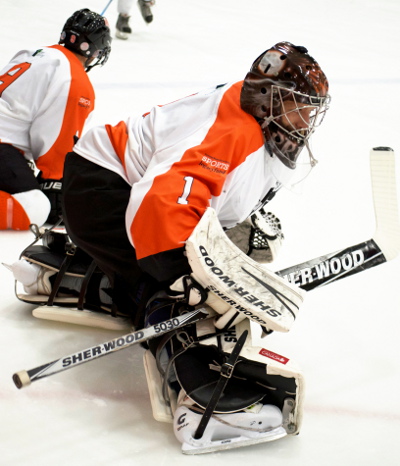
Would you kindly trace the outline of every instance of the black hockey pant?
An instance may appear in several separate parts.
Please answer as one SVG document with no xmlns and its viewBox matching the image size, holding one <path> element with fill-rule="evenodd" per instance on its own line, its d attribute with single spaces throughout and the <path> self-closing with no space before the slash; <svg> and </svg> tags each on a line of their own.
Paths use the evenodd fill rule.
<svg viewBox="0 0 400 466">
<path fill-rule="evenodd" d="M 141 270 L 137 263 L 135 251 L 127 236 L 125 224 L 125 214 L 129 199 L 131 187 L 118 175 L 83 158 L 72 152 L 67 155 L 64 168 L 63 195 L 63 215 L 66 228 L 73 242 L 93 258 L 98 266 L 109 278 L 113 288 L 113 301 L 119 312 L 130 315 L 136 324 L 142 324 L 138 320 L 140 312 L 148 298 L 155 290 L 156 284 L 155 280 Z"/>
<path fill-rule="evenodd" d="M 11 145 L 0 143 L 0 190 L 12 194 L 28 191 L 40 188 L 39 184 L 32 169 L 25 158 L 20 151 Z"/>
</svg>

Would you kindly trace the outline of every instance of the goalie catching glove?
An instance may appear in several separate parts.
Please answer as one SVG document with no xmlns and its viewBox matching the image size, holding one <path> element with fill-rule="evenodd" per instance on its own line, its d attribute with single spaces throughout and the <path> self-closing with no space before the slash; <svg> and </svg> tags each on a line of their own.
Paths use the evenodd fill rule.
<svg viewBox="0 0 400 466">
<path fill-rule="evenodd" d="M 260 263 L 269 263 L 276 259 L 283 242 L 284 238 L 280 221 L 275 215 L 261 208 L 245 221 L 226 231 L 228 238 L 242 251 L 254 260 Z"/>
</svg>

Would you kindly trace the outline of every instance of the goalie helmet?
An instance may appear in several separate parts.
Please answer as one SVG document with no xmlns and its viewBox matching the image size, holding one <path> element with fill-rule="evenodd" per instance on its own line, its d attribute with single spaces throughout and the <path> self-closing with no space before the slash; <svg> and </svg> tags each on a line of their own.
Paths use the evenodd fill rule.
<svg viewBox="0 0 400 466">
<path fill-rule="evenodd" d="M 241 92 L 240 103 L 243 110 L 256 118 L 260 125 L 264 134 L 266 147 L 272 155 L 276 155 L 284 165 L 292 169 L 296 168 L 297 159 L 305 144 L 309 151 L 311 166 L 316 162 L 311 153 L 307 142 L 314 130 L 321 123 L 329 104 L 330 98 L 328 91 L 329 86 L 327 78 L 316 61 L 309 55 L 307 49 L 301 46 L 296 46 L 288 42 L 280 42 L 259 56 L 254 62 L 249 72 L 245 78 Z"/>
<path fill-rule="evenodd" d="M 86 8 L 76 11 L 66 22 L 60 36 L 59 44 L 63 45 L 71 51 L 87 58 L 85 65 L 87 71 L 97 65 L 104 65 L 108 59 L 111 49 L 111 37 L 108 22 L 104 17 Z"/>
</svg>

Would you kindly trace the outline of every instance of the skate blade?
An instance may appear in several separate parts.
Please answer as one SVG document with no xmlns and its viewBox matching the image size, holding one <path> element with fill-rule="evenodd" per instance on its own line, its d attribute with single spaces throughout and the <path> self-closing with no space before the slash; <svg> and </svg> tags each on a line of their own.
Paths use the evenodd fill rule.
<svg viewBox="0 0 400 466">
<path fill-rule="evenodd" d="M 32 311 L 33 316 L 41 319 L 73 324 L 109 330 L 132 330 L 132 324 L 129 319 L 120 317 L 114 317 L 96 312 L 85 310 L 78 310 L 78 309 L 54 306 L 39 306 Z"/>
<path fill-rule="evenodd" d="M 193 455 L 202 454 L 231 449 L 244 447 L 261 443 L 274 441 L 287 436 L 287 433 L 283 427 L 278 427 L 272 431 L 264 434 L 257 438 L 247 438 L 242 436 L 235 438 L 221 440 L 207 441 L 201 444 L 201 439 L 192 441 L 198 443 L 198 446 L 185 443 L 182 446 L 182 454 Z"/>
</svg>

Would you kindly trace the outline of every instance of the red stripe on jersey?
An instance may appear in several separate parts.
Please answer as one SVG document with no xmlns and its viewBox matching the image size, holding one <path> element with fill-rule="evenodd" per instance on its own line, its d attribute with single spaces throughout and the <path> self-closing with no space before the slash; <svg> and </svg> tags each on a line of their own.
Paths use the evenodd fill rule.
<svg viewBox="0 0 400 466">
<path fill-rule="evenodd" d="M 55 45 L 50 47 L 61 51 L 69 61 L 71 74 L 71 80 L 70 87 L 63 119 L 59 134 L 57 138 L 48 152 L 39 157 L 36 163 L 37 167 L 42 171 L 42 177 L 46 179 L 61 179 L 63 175 L 63 169 L 66 154 L 72 150 L 74 143 L 74 135 L 80 136 L 87 118 L 94 108 L 94 103 L 95 97 L 93 88 L 81 63 L 75 55 L 64 47 L 60 45 Z"/>
<path fill-rule="evenodd" d="M 186 150 L 180 160 L 173 164 L 167 172 L 154 178 L 152 186 L 142 201 L 130 228 L 138 259 L 173 249 L 182 248 L 208 206 L 211 196 L 220 196 L 227 175 L 246 160 L 247 156 L 257 151 L 264 143 L 261 128 L 253 117 L 240 109 L 240 93 L 242 85 L 240 81 L 227 90 L 220 103 L 215 121 L 202 142 L 198 145 Z"/>
<path fill-rule="evenodd" d="M 115 126 L 105 125 L 106 130 L 115 152 L 120 160 L 125 170 L 125 151 L 128 139 L 128 132 L 126 124 L 123 120 Z"/>
</svg>

